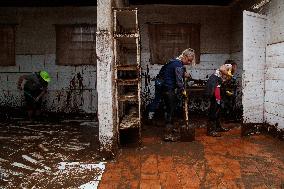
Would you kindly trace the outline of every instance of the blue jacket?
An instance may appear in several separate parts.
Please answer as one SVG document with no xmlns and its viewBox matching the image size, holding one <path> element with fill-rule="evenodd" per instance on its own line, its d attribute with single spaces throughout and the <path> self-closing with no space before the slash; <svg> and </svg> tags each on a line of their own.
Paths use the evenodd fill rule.
<svg viewBox="0 0 284 189">
<path fill-rule="evenodd" d="M 185 69 L 181 61 L 177 59 L 171 59 L 167 64 L 162 67 L 161 71 L 162 71 L 161 75 L 163 79 L 163 85 L 166 89 L 170 90 L 174 90 L 176 88 L 180 89 L 178 90 L 183 90 L 184 88 L 184 83 L 183 79 L 185 71 Z"/>
</svg>

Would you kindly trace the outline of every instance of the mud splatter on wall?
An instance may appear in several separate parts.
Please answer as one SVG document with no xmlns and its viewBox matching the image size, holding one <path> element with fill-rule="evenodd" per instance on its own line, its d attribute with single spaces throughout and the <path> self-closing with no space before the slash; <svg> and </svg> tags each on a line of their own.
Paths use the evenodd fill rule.
<svg viewBox="0 0 284 189">
<path fill-rule="evenodd" d="M 56 39 L 55 24 L 78 24 L 82 23 L 91 24 L 96 24 L 96 19 L 97 14 L 96 7 L 64 7 L 38 8 L 0 8 L 0 11 L 3 16 L 0 19 L 1 23 L 18 23 L 16 34 L 16 66 L 1 67 L 0 78 L 1 83 L 0 88 L 0 106 L 16 108 L 23 105 L 23 93 L 17 89 L 17 81 L 20 76 L 41 70 L 45 70 L 49 72 L 52 79 L 48 87 L 48 92 L 44 99 L 44 110 L 52 112 L 70 112 L 93 113 L 97 112 L 96 72 L 96 65 L 68 66 L 62 66 L 56 65 Z"/>
</svg>

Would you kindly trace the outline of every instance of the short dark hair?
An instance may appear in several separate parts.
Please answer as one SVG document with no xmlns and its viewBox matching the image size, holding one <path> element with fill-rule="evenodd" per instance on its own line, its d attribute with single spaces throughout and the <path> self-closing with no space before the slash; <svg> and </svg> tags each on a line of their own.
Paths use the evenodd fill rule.
<svg viewBox="0 0 284 189">
<path fill-rule="evenodd" d="M 231 64 L 232 66 L 236 65 L 237 67 L 237 63 L 233 60 L 229 59 L 227 60 L 226 60 L 224 64 Z"/>
</svg>

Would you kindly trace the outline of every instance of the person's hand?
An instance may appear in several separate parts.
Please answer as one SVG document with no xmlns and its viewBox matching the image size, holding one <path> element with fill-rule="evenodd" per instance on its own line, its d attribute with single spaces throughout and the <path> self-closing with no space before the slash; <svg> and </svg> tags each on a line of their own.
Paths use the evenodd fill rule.
<svg viewBox="0 0 284 189">
<path fill-rule="evenodd" d="M 38 97 L 37 96 L 34 100 L 36 101 L 34 102 L 38 102 L 40 98 Z"/>
<path fill-rule="evenodd" d="M 226 91 L 226 93 L 228 96 L 232 96 L 234 94 L 232 92 L 228 91 Z"/>
<path fill-rule="evenodd" d="M 190 73 L 185 72 L 185 76 L 184 74 L 185 78 L 191 79 L 192 77 Z"/>
<path fill-rule="evenodd" d="M 228 77 L 229 75 L 232 79 L 233 76 L 231 72 L 231 70 L 228 71 Z"/>
<path fill-rule="evenodd" d="M 217 100 L 216 98 L 216 102 L 219 106 L 221 104 L 221 100 Z"/>
<path fill-rule="evenodd" d="M 183 95 L 181 96 L 187 97 L 187 93 L 186 90 L 182 90 L 181 94 Z"/>
</svg>

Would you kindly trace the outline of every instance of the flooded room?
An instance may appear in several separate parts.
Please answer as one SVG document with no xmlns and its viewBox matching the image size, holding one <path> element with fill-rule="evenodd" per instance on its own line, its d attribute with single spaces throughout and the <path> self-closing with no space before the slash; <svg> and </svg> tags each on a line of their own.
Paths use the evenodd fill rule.
<svg viewBox="0 0 284 189">
<path fill-rule="evenodd" d="M 57 1 L 37 0 L 2 0 L 0 4 L 0 128 L 0 188 L 29 188 L 132 189 L 229 188 L 284 188 L 284 9 L 284 0 L 111 0 L 63 0 Z"/>
</svg>

